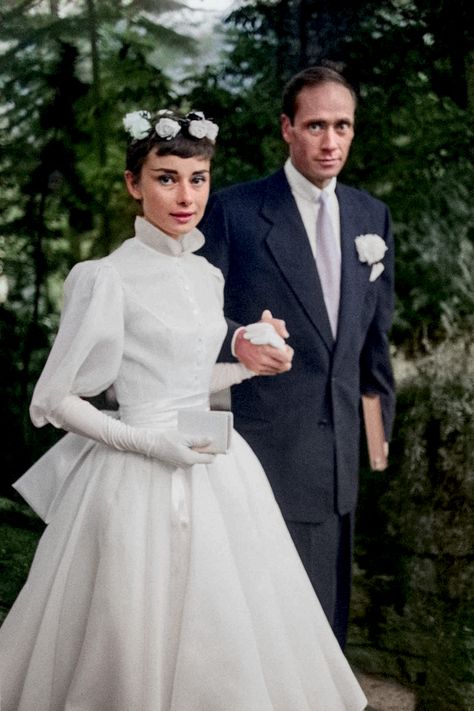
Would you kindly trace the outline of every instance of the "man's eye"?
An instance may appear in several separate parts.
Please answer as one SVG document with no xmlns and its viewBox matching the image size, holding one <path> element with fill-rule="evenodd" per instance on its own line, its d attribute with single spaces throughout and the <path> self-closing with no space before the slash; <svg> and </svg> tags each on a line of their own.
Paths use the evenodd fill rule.
<svg viewBox="0 0 474 711">
<path fill-rule="evenodd" d="M 351 125 L 349 122 L 343 121 L 345 122 L 340 122 L 336 125 L 336 129 L 340 132 L 344 132 L 348 131 L 351 127 Z"/>
<path fill-rule="evenodd" d="M 309 130 L 314 133 L 316 132 L 320 132 L 322 130 L 323 126 L 321 122 L 313 122 L 308 125 Z"/>
</svg>

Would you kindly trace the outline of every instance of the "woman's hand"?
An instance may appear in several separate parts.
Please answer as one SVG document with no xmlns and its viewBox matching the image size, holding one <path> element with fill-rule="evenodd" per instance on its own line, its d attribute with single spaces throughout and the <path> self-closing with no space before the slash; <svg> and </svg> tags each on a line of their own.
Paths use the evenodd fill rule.
<svg viewBox="0 0 474 711">
<path fill-rule="evenodd" d="M 290 371 L 294 353 L 293 349 L 284 342 L 289 335 L 284 321 L 273 317 L 269 310 L 265 310 L 259 322 L 244 327 L 238 331 L 234 344 L 234 353 L 238 360 L 250 370 L 259 375 L 274 375 Z"/>
</svg>

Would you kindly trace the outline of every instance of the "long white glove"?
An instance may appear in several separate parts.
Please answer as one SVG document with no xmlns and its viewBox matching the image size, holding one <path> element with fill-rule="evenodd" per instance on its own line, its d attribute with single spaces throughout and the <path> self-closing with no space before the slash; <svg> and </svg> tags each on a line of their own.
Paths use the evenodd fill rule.
<svg viewBox="0 0 474 711">
<path fill-rule="evenodd" d="M 241 363 L 218 363 L 214 365 L 211 379 L 210 392 L 214 393 L 239 383 L 256 375 L 257 374 L 247 368 Z M 237 330 L 245 329 L 244 338 L 255 345 L 270 345 L 281 350 L 285 349 L 285 341 L 276 331 L 272 324 L 260 321 L 255 323 L 250 324 Z"/>
<path fill-rule="evenodd" d="M 213 368 L 210 386 L 210 394 L 215 393 L 234 385 L 238 384 L 245 380 L 255 376 L 255 373 L 250 370 L 240 363 L 216 363 Z"/>
<path fill-rule="evenodd" d="M 262 321 L 261 321 L 245 326 L 245 332 L 243 337 L 255 345 L 270 345 L 283 351 L 286 345 L 284 340 L 277 332 L 272 324 Z"/>
<path fill-rule="evenodd" d="M 67 395 L 52 414 L 51 420 L 58 426 L 66 430 L 94 440 L 121 451 L 129 451 L 137 453 L 169 463 L 177 467 L 184 468 L 200 463 L 209 463 L 213 461 L 215 455 L 209 453 L 196 451 L 196 448 L 203 448 L 210 444 L 209 438 L 200 438 L 184 435 L 176 430 L 171 430 L 160 432 L 147 428 L 139 428 L 128 425 L 103 413 L 88 402 L 75 395 Z"/>
</svg>

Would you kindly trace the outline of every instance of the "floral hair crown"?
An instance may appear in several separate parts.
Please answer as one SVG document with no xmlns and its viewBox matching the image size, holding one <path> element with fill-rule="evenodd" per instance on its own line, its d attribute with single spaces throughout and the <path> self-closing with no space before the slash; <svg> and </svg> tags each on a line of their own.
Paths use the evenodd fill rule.
<svg viewBox="0 0 474 711">
<path fill-rule="evenodd" d="M 124 128 L 134 140 L 141 140 L 151 135 L 153 131 L 163 140 L 171 140 L 181 132 L 195 139 L 201 139 L 206 138 L 214 143 L 219 130 L 218 125 L 211 120 L 206 118 L 201 111 L 192 111 L 182 117 L 178 116 L 171 110 L 159 110 L 154 118 L 149 112 L 144 110 L 128 113 L 123 119 Z"/>
</svg>

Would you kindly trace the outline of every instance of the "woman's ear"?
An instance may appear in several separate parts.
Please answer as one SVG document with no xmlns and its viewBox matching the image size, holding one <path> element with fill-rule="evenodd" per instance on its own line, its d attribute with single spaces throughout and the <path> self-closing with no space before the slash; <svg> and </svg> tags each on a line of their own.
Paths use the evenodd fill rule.
<svg viewBox="0 0 474 711">
<path fill-rule="evenodd" d="M 124 171 L 124 177 L 127 189 L 129 193 L 133 198 L 141 201 L 142 197 L 139 180 L 137 180 L 135 175 L 129 170 Z"/>
</svg>

